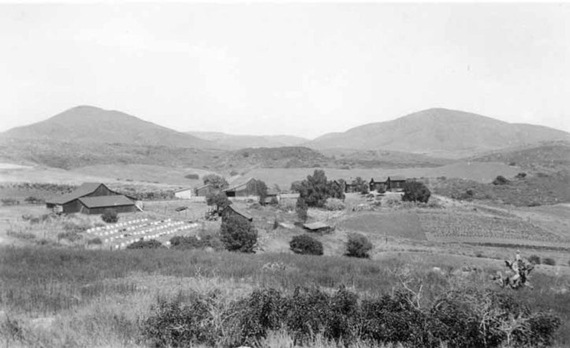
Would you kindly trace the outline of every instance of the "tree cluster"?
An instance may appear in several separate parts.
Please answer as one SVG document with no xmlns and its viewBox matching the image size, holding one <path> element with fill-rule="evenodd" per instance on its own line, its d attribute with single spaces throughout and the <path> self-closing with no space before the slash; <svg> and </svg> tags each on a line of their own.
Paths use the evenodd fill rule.
<svg viewBox="0 0 570 348">
<path fill-rule="evenodd" d="M 233 215 L 229 215 L 223 218 L 220 232 L 221 238 L 220 238 L 225 247 L 229 251 L 235 251 L 247 253 L 254 253 L 254 250 L 257 244 L 258 234 L 257 230 L 252 223 L 238 216 Z"/>
<path fill-rule="evenodd" d="M 403 190 L 404 194 L 401 199 L 404 201 L 427 203 L 431 195 L 431 191 L 427 187 L 426 185 L 421 182 L 417 181 L 409 181 L 403 184 Z"/>
<path fill-rule="evenodd" d="M 322 207 L 325 205 L 327 198 L 335 198 L 344 200 L 345 196 L 344 191 L 344 185 L 334 181 L 328 181 L 324 171 L 322 170 L 315 170 L 313 175 L 308 175 L 306 179 L 300 182 L 294 182 L 291 187 L 291 191 L 297 191 L 305 201 L 309 207 Z"/>
</svg>

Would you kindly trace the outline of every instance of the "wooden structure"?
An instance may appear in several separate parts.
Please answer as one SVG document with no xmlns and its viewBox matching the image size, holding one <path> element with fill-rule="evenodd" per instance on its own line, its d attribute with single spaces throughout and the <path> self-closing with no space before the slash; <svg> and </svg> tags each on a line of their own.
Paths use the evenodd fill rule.
<svg viewBox="0 0 570 348">
<path fill-rule="evenodd" d="M 322 222 L 312 222 L 314 223 L 309 223 L 303 224 L 303 227 L 311 232 L 318 232 L 323 233 L 332 231 L 332 227 L 329 225 Z"/>
<path fill-rule="evenodd" d="M 258 196 L 258 187 L 259 181 L 253 178 L 249 178 L 244 182 L 226 189 L 224 191 L 227 197 L 245 197 Z"/>
<path fill-rule="evenodd" d="M 246 220 L 246 221 L 251 222 L 253 221 L 253 217 L 246 212 L 240 209 L 236 208 L 231 205 L 230 205 L 223 209 L 220 215 L 222 216 L 222 224 L 229 216 L 236 217 Z"/>
<path fill-rule="evenodd" d="M 379 192 L 388 191 L 402 191 L 403 187 L 407 180 L 404 176 L 391 176 L 379 179 L 375 181 L 373 177 L 370 181 L 369 186 L 370 191 L 375 191 Z"/>
<path fill-rule="evenodd" d="M 194 195 L 194 189 L 190 188 L 184 188 L 186 189 L 181 189 L 174 192 L 175 197 L 181 199 L 191 199 Z"/>
<path fill-rule="evenodd" d="M 203 197 L 204 197 L 210 194 L 215 194 L 219 192 L 219 189 L 215 188 L 214 186 L 210 184 L 206 184 L 206 185 L 196 188 L 195 191 L 196 196 Z"/>
<path fill-rule="evenodd" d="M 70 193 L 58 196 L 46 201 L 46 207 L 57 212 L 68 213 L 75 213 L 80 212 L 88 214 L 100 214 L 106 209 L 110 209 L 118 212 L 137 211 L 136 199 L 111 190 L 105 185 L 101 183 L 85 183 Z"/>
</svg>

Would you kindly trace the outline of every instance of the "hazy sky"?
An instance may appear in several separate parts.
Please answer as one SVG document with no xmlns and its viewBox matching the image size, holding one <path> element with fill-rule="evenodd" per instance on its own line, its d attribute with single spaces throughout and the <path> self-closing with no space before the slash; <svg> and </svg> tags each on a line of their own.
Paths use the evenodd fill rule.
<svg viewBox="0 0 570 348">
<path fill-rule="evenodd" d="M 570 131 L 570 4 L 400 4 L 377 3 L 360 4 L 352 3 L 306 3 L 200 4 L 196 3 L 63 5 L 47 4 L 0 4 L 0 131 L 45 119 L 76 105 L 90 105 L 123 111 L 152 122 L 179 130 L 219 131 L 237 134 L 288 134 L 312 137 L 368 123 L 389 120 L 430 107 L 443 107 L 477 113 L 506 121 L 539 124 Z"/>
</svg>

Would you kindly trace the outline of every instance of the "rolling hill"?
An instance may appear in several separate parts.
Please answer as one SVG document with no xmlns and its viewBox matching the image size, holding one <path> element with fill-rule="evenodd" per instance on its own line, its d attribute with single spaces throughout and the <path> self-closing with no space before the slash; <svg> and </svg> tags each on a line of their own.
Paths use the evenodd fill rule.
<svg viewBox="0 0 570 348">
<path fill-rule="evenodd" d="M 1 134 L 3 138 L 18 140 L 35 140 L 43 142 L 49 141 L 79 144 L 94 143 L 117 143 L 133 145 L 142 145 L 163 146 L 187 148 L 217 148 L 215 143 L 145 121 L 131 115 L 118 111 L 111 111 L 91 106 L 77 106 L 54 116 L 46 120 L 34 124 L 11 129 Z"/>
<path fill-rule="evenodd" d="M 326 134 L 304 145 L 318 150 L 336 148 L 364 150 L 384 150 L 401 151 L 440 157 L 455 158 L 465 157 L 488 151 L 504 148 L 534 144 L 546 141 L 561 140 L 570 141 L 570 133 L 546 127 L 523 124 L 512 124 L 476 114 L 459 111 L 438 108 L 434 108 L 414 113 L 391 121 L 368 124 L 353 128 L 343 133 L 334 133 Z"/>
<path fill-rule="evenodd" d="M 218 132 L 206 132 L 190 131 L 186 133 L 201 139 L 210 141 L 215 143 L 220 147 L 234 150 L 246 148 L 266 148 L 283 147 L 296 146 L 308 142 L 308 139 L 300 137 L 285 135 L 263 136 L 241 135 L 235 135 Z"/>
</svg>

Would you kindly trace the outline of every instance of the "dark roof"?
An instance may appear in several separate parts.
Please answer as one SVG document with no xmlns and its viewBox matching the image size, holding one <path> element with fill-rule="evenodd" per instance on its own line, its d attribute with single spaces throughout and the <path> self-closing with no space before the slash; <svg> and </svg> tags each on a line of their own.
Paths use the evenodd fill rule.
<svg viewBox="0 0 570 348">
<path fill-rule="evenodd" d="M 236 208 L 231 205 L 229 206 L 228 206 L 223 210 L 225 210 L 229 209 L 233 211 L 237 214 L 251 221 L 253 220 L 253 217 L 246 212 L 237 208 Z"/>
<path fill-rule="evenodd" d="M 235 185 L 224 190 L 222 191 L 235 191 L 239 188 L 245 186 L 252 181 L 256 181 L 256 179 L 250 177 L 245 181 L 244 181 L 239 184 L 235 184 Z"/>
<path fill-rule="evenodd" d="M 303 227 L 310 230 L 316 230 L 325 228 L 329 228 L 332 227 L 322 222 L 314 222 L 312 223 L 304 224 Z"/>
<path fill-rule="evenodd" d="M 99 186 L 104 184 L 98 183 L 84 183 L 73 191 L 73 192 L 58 196 L 57 196 L 46 202 L 46 203 L 57 204 L 64 204 L 66 203 L 87 195 L 95 191 Z"/>
<path fill-rule="evenodd" d="M 119 206 L 134 205 L 134 202 L 129 199 L 123 195 L 112 195 L 108 196 L 87 197 L 79 198 L 79 201 L 87 207 L 90 208 L 95 208 L 108 207 Z"/>
<path fill-rule="evenodd" d="M 390 180 L 393 181 L 405 181 L 406 179 L 406 177 L 402 176 L 390 176 Z"/>
</svg>

